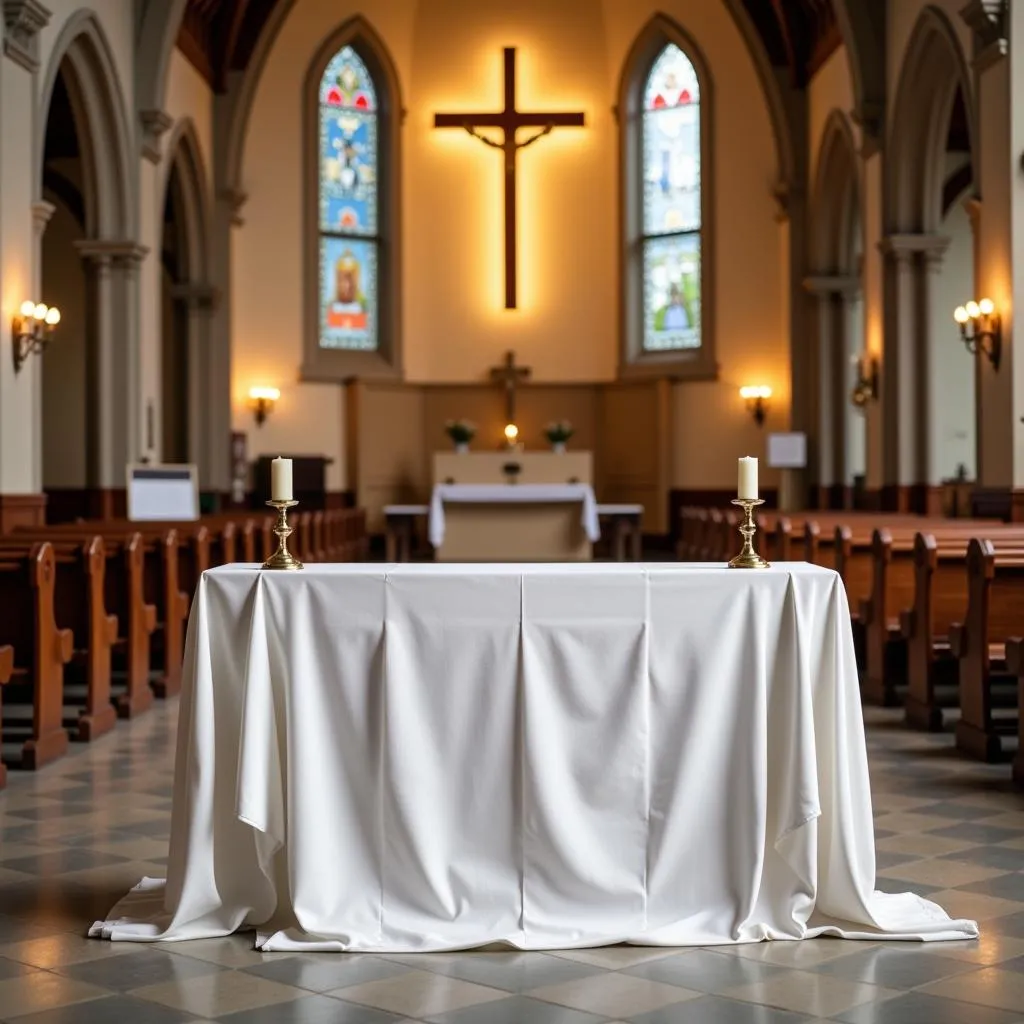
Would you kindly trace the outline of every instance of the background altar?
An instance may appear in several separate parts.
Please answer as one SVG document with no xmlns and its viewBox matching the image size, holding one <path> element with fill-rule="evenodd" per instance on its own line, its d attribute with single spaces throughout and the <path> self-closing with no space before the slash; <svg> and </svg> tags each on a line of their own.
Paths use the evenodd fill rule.
<svg viewBox="0 0 1024 1024">
<path fill-rule="evenodd" d="M 348 481 L 355 503 L 366 509 L 369 532 L 384 532 L 384 505 L 429 502 L 433 482 L 435 452 L 452 447 L 443 428 L 447 420 L 466 418 L 478 425 L 473 451 L 499 454 L 505 423 L 505 393 L 492 383 L 440 385 L 357 380 L 346 385 L 346 431 Z M 542 429 L 549 422 L 568 418 L 576 429 L 567 453 L 592 451 L 592 482 L 599 501 L 643 504 L 645 532 L 667 534 L 672 451 L 675 445 L 671 411 L 671 384 L 664 380 L 646 380 L 617 384 L 521 384 L 517 394 L 516 421 L 529 455 L 547 448 Z"/>
</svg>

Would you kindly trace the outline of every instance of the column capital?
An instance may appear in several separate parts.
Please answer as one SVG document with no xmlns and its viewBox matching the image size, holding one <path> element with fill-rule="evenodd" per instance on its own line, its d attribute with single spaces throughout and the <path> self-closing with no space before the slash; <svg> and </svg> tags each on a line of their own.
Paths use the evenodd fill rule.
<svg viewBox="0 0 1024 1024">
<path fill-rule="evenodd" d="M 40 238 L 44 233 L 49 221 L 56 209 L 55 205 L 45 200 L 39 200 L 32 204 L 33 225 L 36 238 Z"/>
<path fill-rule="evenodd" d="M 159 164 L 162 158 L 161 145 L 161 138 L 173 125 L 174 119 L 163 110 L 155 109 L 139 110 L 139 115 L 142 131 L 141 147 L 143 156 L 154 164 Z"/>
<path fill-rule="evenodd" d="M 933 234 L 891 234 L 882 239 L 878 244 L 879 249 L 886 258 L 898 264 L 910 263 L 919 254 L 929 264 L 941 261 L 951 241 L 947 236 Z"/>
<path fill-rule="evenodd" d="M 73 243 L 84 261 L 103 266 L 137 267 L 149 252 L 149 248 L 129 240 L 101 240 L 88 239 Z"/>
<path fill-rule="evenodd" d="M 3 10 L 4 28 L 3 49 L 6 56 L 25 69 L 33 73 L 39 70 L 39 33 L 50 21 L 51 11 L 37 0 L 3 0 Z"/>
<path fill-rule="evenodd" d="M 974 46 L 974 58 L 973 62 L 975 70 L 982 71 L 1006 56 L 1008 52 L 1008 0 L 970 0 L 960 11 L 960 16 L 972 31 Z"/>
<path fill-rule="evenodd" d="M 230 207 L 231 215 L 231 222 L 233 226 L 242 226 L 244 222 L 241 212 L 248 198 L 248 194 L 240 189 L 226 188 L 218 192 L 218 199 L 225 203 Z"/>
<path fill-rule="evenodd" d="M 173 300 L 186 306 L 191 310 L 211 314 L 215 311 L 220 299 L 219 291 L 211 285 L 196 283 L 182 283 L 171 286 L 171 295 Z"/>
<path fill-rule="evenodd" d="M 806 291 L 820 298 L 835 296 L 851 299 L 858 297 L 862 289 L 862 283 L 860 277 L 855 275 L 812 275 L 805 278 L 802 283 Z"/>
</svg>

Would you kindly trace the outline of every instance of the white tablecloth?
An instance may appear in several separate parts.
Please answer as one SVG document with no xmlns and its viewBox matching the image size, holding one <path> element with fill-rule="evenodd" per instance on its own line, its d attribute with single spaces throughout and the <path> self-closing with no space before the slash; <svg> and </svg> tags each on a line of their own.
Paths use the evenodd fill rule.
<svg viewBox="0 0 1024 1024">
<path fill-rule="evenodd" d="M 581 503 L 581 522 L 587 538 L 593 543 L 600 539 L 600 530 L 596 499 L 590 484 L 438 484 L 433 488 L 428 521 L 428 535 L 431 545 L 436 548 L 443 544 L 445 532 L 444 502 L 475 503 Z"/>
<path fill-rule="evenodd" d="M 300 573 L 261 572 L 254 566 L 226 566 L 203 574 L 190 618 L 180 716 L 168 881 L 144 880 L 92 933 L 126 940 L 195 939 L 258 926 L 261 948 L 402 951 L 455 949 L 502 941 L 519 948 L 575 947 L 616 942 L 685 945 L 836 935 L 870 938 L 966 938 L 978 934 L 973 921 L 951 921 L 937 905 L 915 896 L 874 893 L 873 824 L 858 685 L 845 591 L 834 572 L 798 563 L 747 573 L 714 565 L 315 565 Z"/>
</svg>

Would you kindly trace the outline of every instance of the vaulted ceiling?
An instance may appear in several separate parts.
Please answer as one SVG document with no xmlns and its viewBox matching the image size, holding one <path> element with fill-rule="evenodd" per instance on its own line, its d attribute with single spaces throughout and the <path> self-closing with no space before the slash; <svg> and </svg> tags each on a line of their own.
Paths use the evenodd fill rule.
<svg viewBox="0 0 1024 1024">
<path fill-rule="evenodd" d="M 178 39 L 178 46 L 217 92 L 225 92 L 229 72 L 244 70 L 251 58 L 260 34 L 279 0 L 188 0 Z M 793 85 L 801 89 L 817 69 L 840 44 L 840 34 L 831 0 L 741 0 L 757 29 L 772 65 L 786 70 Z"/>
</svg>

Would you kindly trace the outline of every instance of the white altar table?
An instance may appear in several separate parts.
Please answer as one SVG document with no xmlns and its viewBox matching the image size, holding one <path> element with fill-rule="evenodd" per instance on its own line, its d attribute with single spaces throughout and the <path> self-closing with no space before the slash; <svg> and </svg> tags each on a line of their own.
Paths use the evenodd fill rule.
<svg viewBox="0 0 1024 1024">
<path fill-rule="evenodd" d="M 593 489 L 589 483 L 524 483 L 518 484 L 456 483 L 434 485 L 429 511 L 428 535 L 438 561 L 493 561 L 497 555 L 509 561 L 565 561 L 590 560 L 592 553 L 591 544 L 600 538 L 598 509 Z"/>
<path fill-rule="evenodd" d="M 145 879 L 91 933 L 117 940 L 196 940 L 254 927 L 262 950 L 421 951 L 466 948 L 499 941 L 524 950 L 622 943 L 661 945 L 715 944 L 832 935 L 854 938 L 951 939 L 975 937 L 978 927 L 917 896 L 874 893 L 873 823 L 858 684 L 845 591 L 834 571 L 789 563 L 761 572 L 729 571 L 723 565 L 316 565 L 292 574 L 233 564 L 203 574 L 190 617 L 181 703 L 168 880 Z"/>
</svg>

